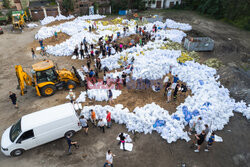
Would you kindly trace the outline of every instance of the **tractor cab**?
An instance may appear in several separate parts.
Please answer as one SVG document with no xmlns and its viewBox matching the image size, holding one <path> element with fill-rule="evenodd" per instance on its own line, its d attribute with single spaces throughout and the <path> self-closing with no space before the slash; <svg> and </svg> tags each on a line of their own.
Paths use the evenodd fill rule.
<svg viewBox="0 0 250 167">
<path fill-rule="evenodd" d="M 33 65 L 32 64 L 32 69 L 33 67 L 32 73 L 35 74 L 37 84 L 45 82 L 51 82 L 55 83 L 58 82 L 59 78 L 58 74 L 55 68 L 54 63 L 50 60 L 45 60 L 47 61 L 42 61 Z"/>
</svg>

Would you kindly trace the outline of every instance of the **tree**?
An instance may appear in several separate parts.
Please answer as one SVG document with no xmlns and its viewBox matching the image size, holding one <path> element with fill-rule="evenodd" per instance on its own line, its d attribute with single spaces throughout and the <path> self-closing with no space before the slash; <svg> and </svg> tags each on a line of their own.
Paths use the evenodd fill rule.
<svg viewBox="0 0 250 167">
<path fill-rule="evenodd" d="M 120 9 L 121 10 L 127 10 L 128 8 L 128 4 L 127 0 L 118 0 L 120 1 L 115 0 L 111 0 L 111 4 L 112 12 L 114 13 L 118 13 Z"/>
<path fill-rule="evenodd" d="M 74 11 L 74 5 L 72 0 L 63 0 L 62 2 L 62 6 L 66 13 L 71 12 L 69 11 Z"/>
<path fill-rule="evenodd" d="M 132 3 L 132 7 L 133 9 L 144 10 L 146 9 L 145 4 L 147 3 L 143 0 L 133 0 Z"/>
<path fill-rule="evenodd" d="M 9 1 L 9 0 L 3 0 L 3 6 L 8 9 L 10 8 L 9 4 L 10 6 Z"/>
</svg>

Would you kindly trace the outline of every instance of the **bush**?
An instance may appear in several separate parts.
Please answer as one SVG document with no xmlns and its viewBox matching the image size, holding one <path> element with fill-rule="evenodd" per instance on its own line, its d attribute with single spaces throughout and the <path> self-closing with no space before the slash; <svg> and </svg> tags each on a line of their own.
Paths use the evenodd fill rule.
<svg viewBox="0 0 250 167">
<path fill-rule="evenodd" d="M 9 0 L 3 0 L 3 6 L 8 9 L 10 8 L 9 4 L 10 6 L 9 1 Z"/>
</svg>

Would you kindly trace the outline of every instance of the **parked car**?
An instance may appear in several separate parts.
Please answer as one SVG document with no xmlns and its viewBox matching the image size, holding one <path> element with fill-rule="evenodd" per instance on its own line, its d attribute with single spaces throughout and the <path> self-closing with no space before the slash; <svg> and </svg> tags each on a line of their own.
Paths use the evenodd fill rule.
<svg viewBox="0 0 250 167">
<path fill-rule="evenodd" d="M 31 149 L 35 147 L 55 140 L 63 137 L 67 135 L 71 136 L 82 128 L 77 114 L 75 111 L 74 107 L 70 102 L 65 104 L 59 105 L 54 107 L 32 113 L 24 116 L 14 124 L 4 131 L 1 141 L 1 151 L 7 156 L 19 156 L 25 151 Z"/>
<path fill-rule="evenodd" d="M 0 26 L 0 34 L 3 34 L 3 30 Z"/>
</svg>

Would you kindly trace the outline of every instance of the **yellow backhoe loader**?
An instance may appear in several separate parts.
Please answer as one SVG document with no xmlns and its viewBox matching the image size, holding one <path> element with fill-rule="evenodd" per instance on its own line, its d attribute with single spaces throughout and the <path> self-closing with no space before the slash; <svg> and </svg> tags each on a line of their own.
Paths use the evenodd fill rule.
<svg viewBox="0 0 250 167">
<path fill-rule="evenodd" d="M 72 66 L 73 72 L 70 71 L 65 69 L 57 70 L 55 65 L 54 64 L 51 60 L 45 60 L 32 65 L 32 71 L 31 69 L 32 77 L 26 73 L 21 65 L 17 65 L 15 66 L 16 74 L 21 92 L 21 96 L 22 95 L 27 92 L 25 84 L 28 86 L 32 86 L 35 87 L 36 92 L 38 96 L 50 96 L 54 95 L 56 91 L 65 88 L 70 89 L 74 89 L 78 83 L 81 87 L 85 85 L 84 81 L 81 77 L 81 76 L 75 68 L 76 67 Z"/>
<path fill-rule="evenodd" d="M 22 29 L 24 27 L 25 23 L 26 20 L 27 22 L 28 18 L 26 11 L 20 10 L 22 11 L 12 11 L 12 20 L 13 30 L 16 29 Z"/>
</svg>

